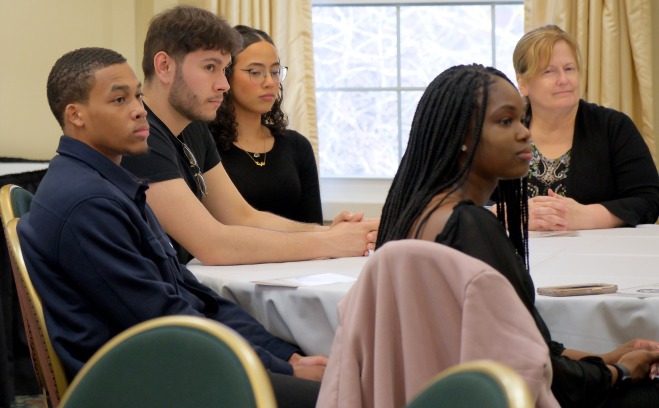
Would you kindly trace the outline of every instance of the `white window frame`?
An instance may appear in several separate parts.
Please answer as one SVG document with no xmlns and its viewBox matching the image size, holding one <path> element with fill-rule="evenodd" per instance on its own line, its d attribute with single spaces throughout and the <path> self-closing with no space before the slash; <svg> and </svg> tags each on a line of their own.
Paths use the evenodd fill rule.
<svg viewBox="0 0 659 408">
<path fill-rule="evenodd" d="M 352 212 L 363 211 L 367 217 L 379 217 L 391 184 L 392 178 L 337 177 L 320 177 L 321 202 L 324 219 L 330 222 L 340 211 L 347 210 Z M 362 5 L 386 5 L 399 4 L 418 5 L 431 4 L 462 5 L 466 4 L 475 5 L 502 5 L 519 4 L 520 0 L 491 0 L 487 1 L 481 0 L 312 0 L 312 5 L 351 5 L 355 6 Z"/>
</svg>

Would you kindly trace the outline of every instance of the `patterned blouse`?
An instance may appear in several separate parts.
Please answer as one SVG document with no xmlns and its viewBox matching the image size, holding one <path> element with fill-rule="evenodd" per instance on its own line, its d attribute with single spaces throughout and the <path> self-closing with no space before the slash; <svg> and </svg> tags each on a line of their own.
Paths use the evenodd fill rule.
<svg viewBox="0 0 659 408">
<path fill-rule="evenodd" d="M 528 193 L 530 198 L 541 195 L 548 195 L 548 190 L 551 189 L 556 193 L 563 196 L 566 196 L 566 180 L 568 175 L 570 162 L 571 150 L 570 150 L 560 157 L 555 159 L 549 159 L 545 157 L 532 145 L 533 156 L 530 167 L 529 176 Z"/>
</svg>

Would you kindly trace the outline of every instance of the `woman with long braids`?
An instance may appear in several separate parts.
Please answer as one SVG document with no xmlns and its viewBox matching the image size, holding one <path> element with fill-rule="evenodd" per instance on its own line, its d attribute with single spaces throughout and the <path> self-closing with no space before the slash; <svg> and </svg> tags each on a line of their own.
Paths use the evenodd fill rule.
<svg viewBox="0 0 659 408">
<path fill-rule="evenodd" d="M 225 169 L 240 193 L 251 206 L 259 210 L 273 213 L 295 221 L 319 224 L 323 223 L 317 167 L 311 143 L 298 132 L 287 129 L 287 118 L 281 107 L 283 96 L 282 83 L 286 77 L 287 67 L 281 65 L 273 40 L 263 31 L 239 24 L 235 28 L 243 38 L 242 48 L 233 58 L 233 63 L 225 70 L 230 88 L 217 112 L 217 117 L 209 126 Z"/>
<path fill-rule="evenodd" d="M 529 131 L 522 123 L 524 109 L 520 95 L 506 76 L 493 68 L 471 65 L 450 68 L 441 74 L 428 86 L 417 107 L 410 134 L 409 143 L 384 205 L 376 249 L 389 241 L 412 238 L 433 241 L 449 246 L 485 262 L 503 274 L 511 283 L 531 314 L 549 347 L 553 371 L 552 391 L 562 407 L 659 407 L 659 388 L 649 379 L 653 365 L 659 362 L 659 342 L 644 340 L 632 340 L 609 353 L 601 355 L 566 349 L 559 343 L 552 341 L 549 331 L 534 305 L 534 286 L 528 269 L 528 217 L 527 176 L 532 156 Z M 483 207 L 497 188 L 497 217 Z"/>
</svg>

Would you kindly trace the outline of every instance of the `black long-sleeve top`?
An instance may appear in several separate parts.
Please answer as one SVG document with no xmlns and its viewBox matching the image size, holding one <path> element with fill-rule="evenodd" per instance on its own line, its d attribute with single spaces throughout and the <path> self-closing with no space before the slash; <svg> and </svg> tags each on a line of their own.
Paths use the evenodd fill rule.
<svg viewBox="0 0 659 408">
<path fill-rule="evenodd" d="M 309 141 L 297 132 L 288 129 L 283 135 L 275 136 L 275 143 L 270 151 L 255 160 L 260 163 L 266 162 L 261 166 L 257 165 L 247 152 L 233 145 L 227 151 L 217 142 L 217 147 L 225 170 L 245 200 L 256 209 L 273 213 L 289 219 L 301 222 L 322 224 L 323 220 L 317 167 L 313 150 Z"/>
</svg>

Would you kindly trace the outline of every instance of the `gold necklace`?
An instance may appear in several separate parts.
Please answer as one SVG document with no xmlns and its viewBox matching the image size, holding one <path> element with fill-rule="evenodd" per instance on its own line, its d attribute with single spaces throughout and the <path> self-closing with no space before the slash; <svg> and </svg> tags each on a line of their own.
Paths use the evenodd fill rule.
<svg viewBox="0 0 659 408">
<path fill-rule="evenodd" d="M 261 126 L 260 131 L 264 143 L 263 152 L 264 150 L 263 156 L 263 160 L 261 161 L 256 160 L 261 157 L 261 153 L 253 153 L 246 150 L 241 147 L 240 146 L 237 142 L 237 141 L 234 142 L 236 146 L 247 154 L 247 155 L 257 166 L 262 167 L 266 165 L 267 156 L 267 152 L 265 152 L 266 148 L 266 140 L 263 136 L 263 126 Z"/>
<path fill-rule="evenodd" d="M 247 155 L 257 166 L 261 167 L 265 166 L 267 157 L 267 152 L 263 154 L 263 161 L 257 161 L 256 159 L 260 157 L 260 153 L 251 153 L 245 150 L 242 149 Z"/>
</svg>

